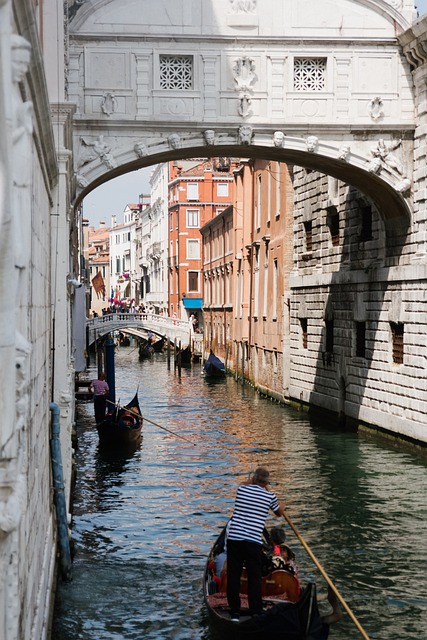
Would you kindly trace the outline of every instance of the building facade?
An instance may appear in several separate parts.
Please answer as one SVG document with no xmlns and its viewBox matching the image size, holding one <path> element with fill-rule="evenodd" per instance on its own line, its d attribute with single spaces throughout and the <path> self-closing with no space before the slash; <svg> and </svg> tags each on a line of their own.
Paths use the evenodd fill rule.
<svg viewBox="0 0 427 640">
<path fill-rule="evenodd" d="M 202 255 L 202 247 L 200 229 L 209 220 L 218 215 L 233 202 L 234 181 L 232 172 L 233 166 L 227 159 L 210 159 L 173 162 L 169 164 L 168 200 L 169 204 L 169 314 L 185 319 L 192 315 L 197 318 L 199 325 L 202 319 L 200 311 L 203 303 L 203 284 L 201 275 Z"/>
</svg>

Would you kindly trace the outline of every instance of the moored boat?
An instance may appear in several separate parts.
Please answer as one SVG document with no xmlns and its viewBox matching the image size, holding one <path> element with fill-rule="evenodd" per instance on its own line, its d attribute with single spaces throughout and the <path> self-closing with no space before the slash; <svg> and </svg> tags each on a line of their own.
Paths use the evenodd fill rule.
<svg viewBox="0 0 427 640">
<path fill-rule="evenodd" d="M 226 375 L 226 371 L 224 363 L 211 351 L 209 356 L 203 366 L 203 369 L 206 377 L 223 377 Z"/>
<path fill-rule="evenodd" d="M 118 405 L 114 407 L 112 411 L 108 412 L 103 421 L 97 424 L 97 428 L 100 444 L 108 446 L 138 444 L 141 438 L 143 419 L 141 415 L 137 391 L 134 397 L 127 405 L 122 407 Z"/>
<path fill-rule="evenodd" d="M 309 583 L 301 592 L 296 575 L 282 569 L 274 569 L 262 579 L 263 613 L 255 616 L 249 616 L 247 593 L 247 581 L 245 569 L 242 574 L 240 598 L 241 602 L 240 619 L 238 623 L 232 621 L 226 594 L 226 563 L 217 575 L 219 556 L 224 553 L 225 529 L 213 545 L 207 560 L 203 580 L 204 599 L 211 619 L 221 630 L 225 637 L 229 636 L 265 640 L 320 640 L 323 636 L 322 622 L 317 605 L 315 583 Z"/>
<path fill-rule="evenodd" d="M 154 350 L 153 346 L 149 343 L 145 341 L 146 342 L 141 342 L 140 346 L 139 347 L 139 358 L 141 359 L 145 359 L 149 358 L 153 355 L 154 351 Z"/>
</svg>

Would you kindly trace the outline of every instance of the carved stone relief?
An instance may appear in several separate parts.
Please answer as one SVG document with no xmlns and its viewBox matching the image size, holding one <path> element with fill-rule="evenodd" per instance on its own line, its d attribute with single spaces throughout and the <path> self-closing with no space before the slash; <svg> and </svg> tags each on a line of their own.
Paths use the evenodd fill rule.
<svg viewBox="0 0 427 640">
<path fill-rule="evenodd" d="M 117 109 L 118 103 L 116 98 L 113 93 L 108 92 L 103 94 L 101 105 L 101 109 L 104 114 L 111 116 Z"/>
<path fill-rule="evenodd" d="M 78 164 L 78 168 L 98 158 L 100 159 L 102 163 L 106 165 L 108 169 L 116 168 L 117 163 L 111 151 L 111 147 L 104 141 L 104 137 L 101 133 L 95 141 L 88 141 L 82 137 L 80 138 L 82 147 L 79 158 Z"/>
<path fill-rule="evenodd" d="M 211 129 L 207 129 L 209 130 L 204 131 L 204 135 L 205 143 L 209 146 L 214 145 L 215 143 L 215 131 Z"/>
<path fill-rule="evenodd" d="M 147 145 L 145 143 L 139 142 L 134 145 L 134 150 L 137 156 L 141 158 L 142 157 L 147 156 L 149 152 Z"/>
<path fill-rule="evenodd" d="M 253 133 L 252 127 L 248 125 L 242 125 L 239 129 L 238 131 L 239 141 L 240 144 L 247 145 L 251 144 L 252 140 L 254 134 Z"/>
<path fill-rule="evenodd" d="M 168 142 L 171 149 L 176 149 L 181 148 L 181 139 L 179 135 L 175 133 L 168 136 Z"/>
<path fill-rule="evenodd" d="M 312 153 L 316 151 L 318 146 L 318 138 L 315 136 L 308 136 L 306 139 L 306 147 L 308 152 Z"/>
<path fill-rule="evenodd" d="M 275 147 L 282 148 L 284 147 L 285 138 L 285 134 L 281 131 L 275 131 L 273 135 L 273 143 Z"/>
<path fill-rule="evenodd" d="M 370 101 L 368 110 L 371 118 L 374 121 L 378 121 L 384 117 L 383 103 L 380 97 L 375 97 Z"/>
</svg>

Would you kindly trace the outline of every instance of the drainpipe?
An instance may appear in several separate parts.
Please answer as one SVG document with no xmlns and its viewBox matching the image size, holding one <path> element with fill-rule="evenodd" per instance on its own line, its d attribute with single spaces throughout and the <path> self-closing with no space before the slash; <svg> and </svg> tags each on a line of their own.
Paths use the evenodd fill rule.
<svg viewBox="0 0 427 640">
<path fill-rule="evenodd" d="M 55 501 L 57 528 L 61 570 L 63 581 L 72 581 L 72 568 L 69 538 L 66 503 L 65 499 L 62 460 L 60 441 L 59 437 L 60 433 L 60 425 L 59 418 L 60 412 L 58 404 L 51 402 L 50 409 L 52 417 L 51 438 L 50 443 L 53 480 L 54 497 Z"/>
</svg>

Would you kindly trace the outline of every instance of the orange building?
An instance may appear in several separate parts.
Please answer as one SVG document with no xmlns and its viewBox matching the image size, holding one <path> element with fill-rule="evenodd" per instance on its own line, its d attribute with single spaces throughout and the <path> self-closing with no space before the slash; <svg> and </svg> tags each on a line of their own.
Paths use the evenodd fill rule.
<svg viewBox="0 0 427 640">
<path fill-rule="evenodd" d="M 251 381 L 260 389 L 268 388 L 276 398 L 282 399 L 286 388 L 289 354 L 289 278 L 293 263 L 293 189 L 290 170 L 286 164 L 273 161 L 255 160 L 242 160 L 235 172 L 235 198 L 233 204 L 219 217 L 208 222 L 201 230 L 203 241 L 205 340 L 206 351 L 212 348 L 219 357 L 227 358 L 227 366 Z"/>
<path fill-rule="evenodd" d="M 88 236 L 88 285 L 90 285 L 90 310 L 91 314 L 95 313 L 102 316 L 102 309 L 109 306 L 108 298 L 110 294 L 110 229 L 106 226 L 104 222 L 100 222 L 100 226 L 96 230 L 93 226 L 89 227 Z M 92 281 L 96 277 L 101 278 L 104 285 L 104 290 L 96 290 Z"/>
<path fill-rule="evenodd" d="M 234 201 L 234 180 L 232 170 L 234 166 L 226 159 L 215 159 L 205 160 L 195 159 L 187 161 L 171 162 L 169 166 L 168 206 L 169 224 L 169 256 L 168 260 L 169 282 L 169 314 L 185 319 L 193 315 L 202 323 L 203 289 L 201 276 L 202 258 L 200 227 L 219 214 Z"/>
</svg>

